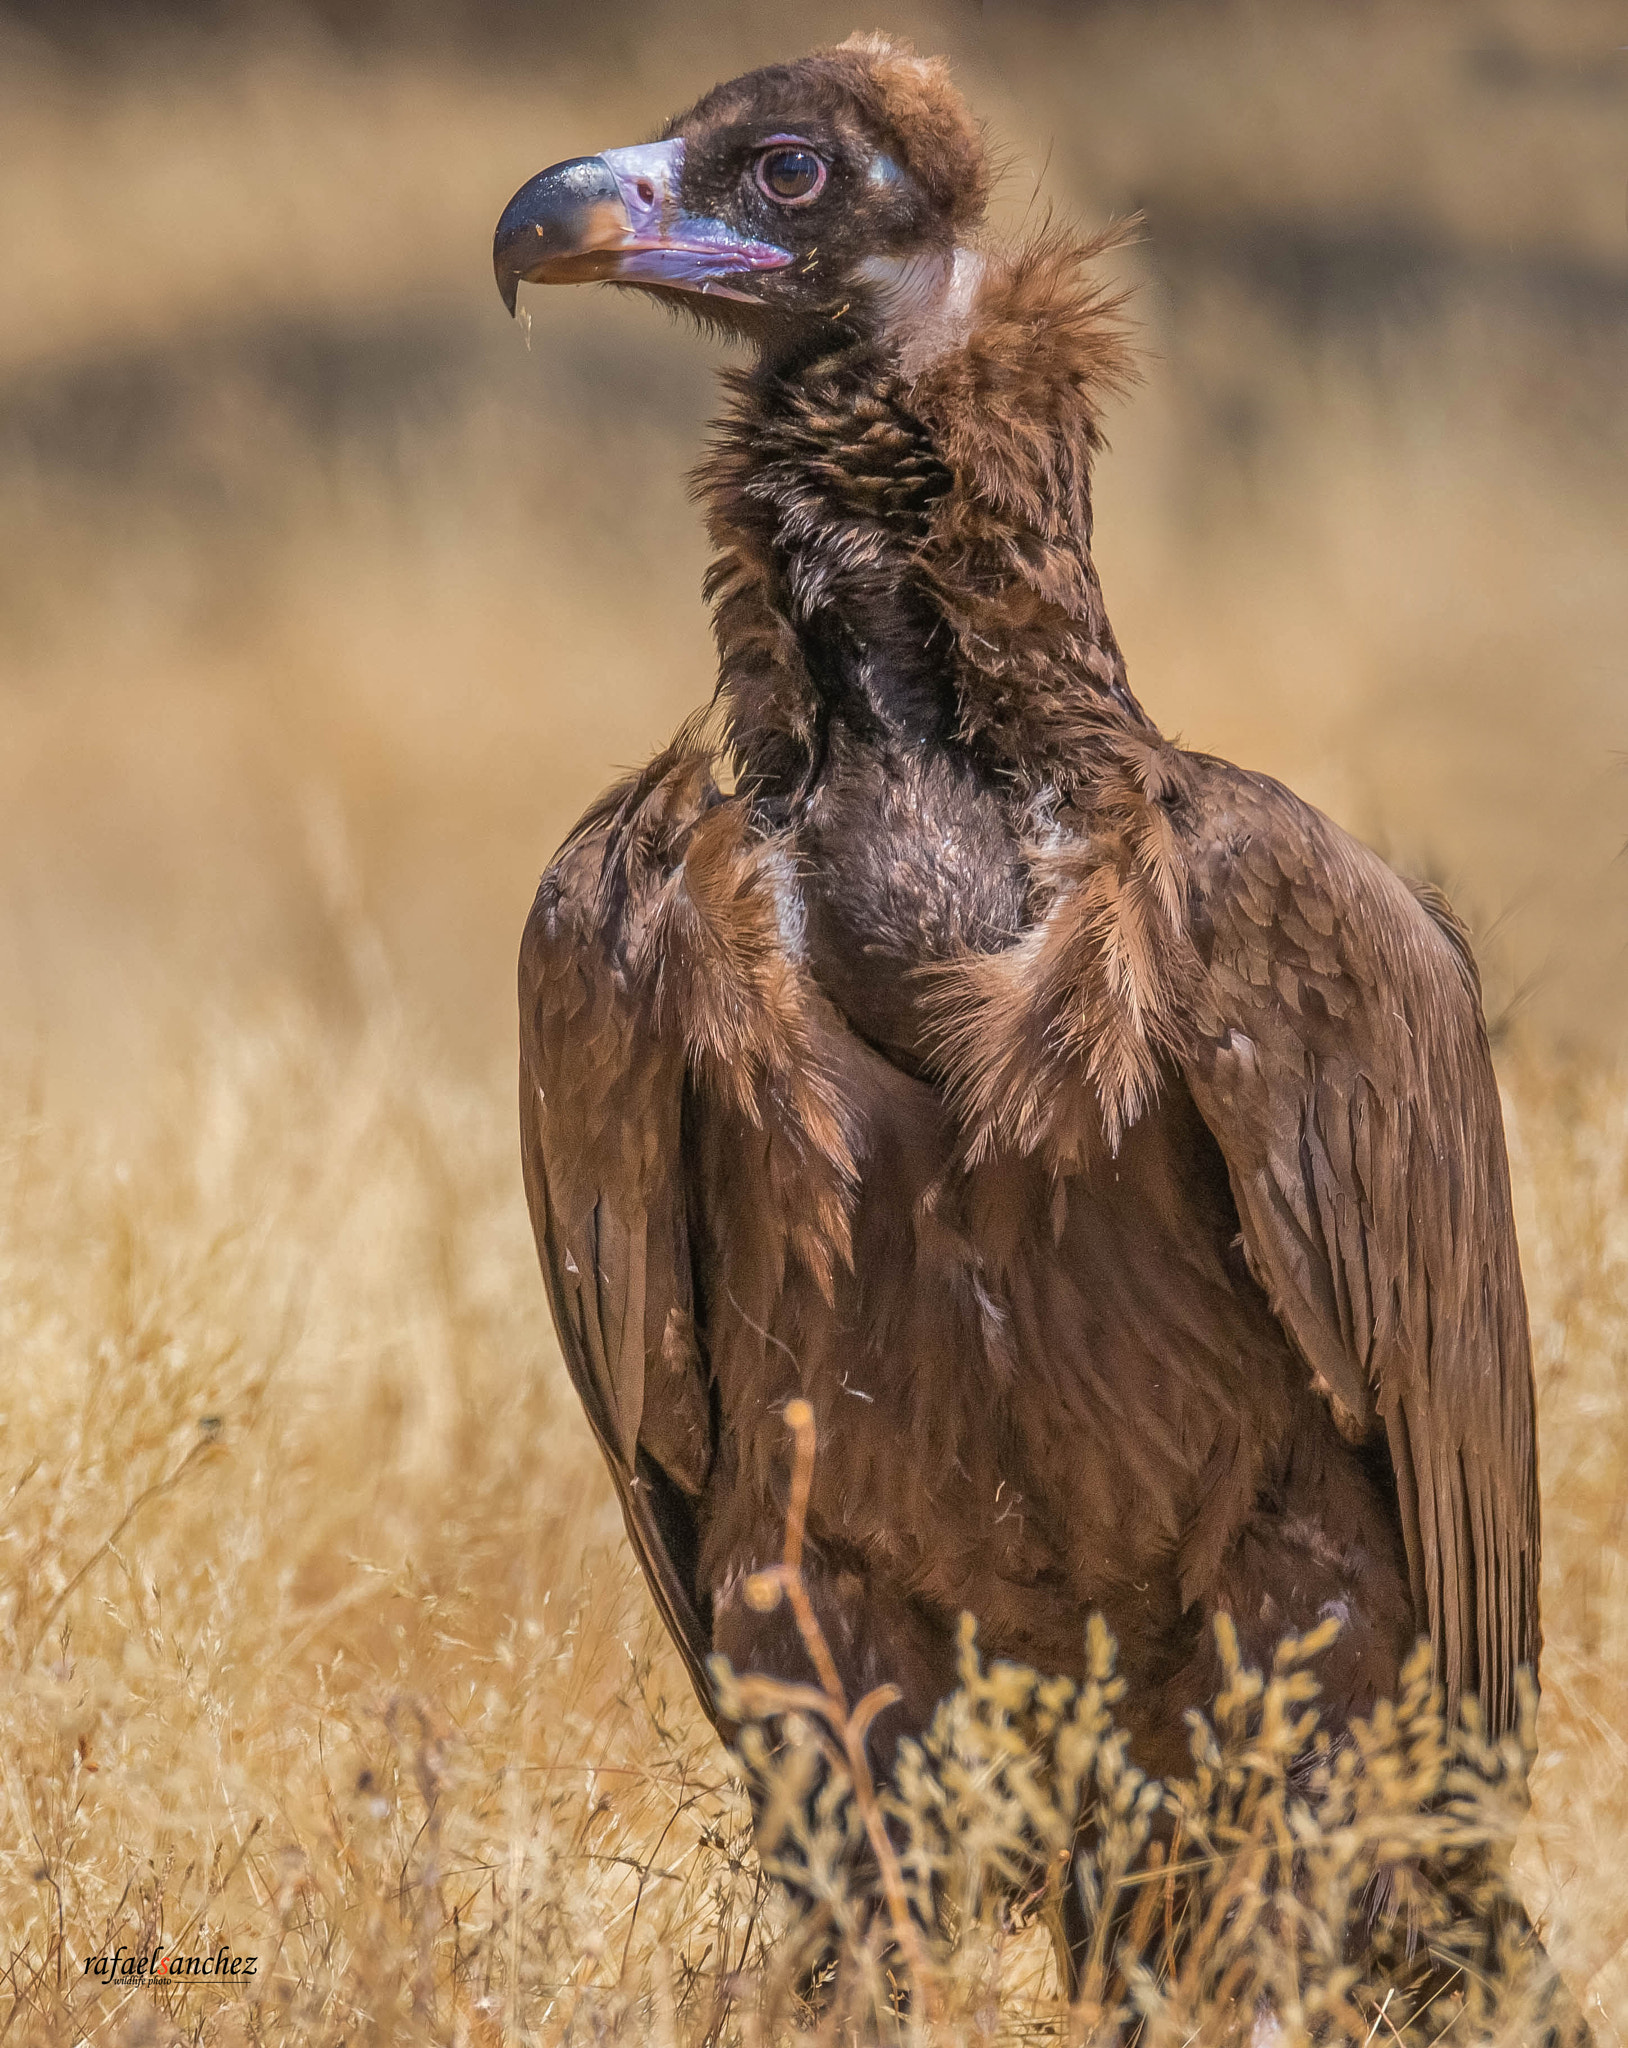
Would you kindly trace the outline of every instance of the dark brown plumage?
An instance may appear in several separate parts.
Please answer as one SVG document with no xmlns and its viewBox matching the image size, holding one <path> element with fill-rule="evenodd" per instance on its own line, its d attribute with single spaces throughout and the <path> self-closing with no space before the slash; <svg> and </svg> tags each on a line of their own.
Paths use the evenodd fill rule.
<svg viewBox="0 0 1628 2048">
<path fill-rule="evenodd" d="M 1128 368 L 1114 306 L 1088 278 L 1094 248 L 1054 231 L 1011 249 L 978 238 L 988 179 L 980 136 L 937 64 L 872 38 L 718 87 L 652 145 L 560 168 L 518 194 L 498 234 L 499 280 L 608 275 L 694 304 L 756 349 L 698 481 L 717 555 L 708 582 L 721 661 L 717 711 L 590 809 L 542 881 L 521 952 L 521 1110 L 526 1186 L 561 1339 L 661 1611 L 710 1710 L 707 1656 L 800 1679 L 808 1666 L 787 1620 L 744 1603 L 744 1576 L 778 1554 L 785 1506 L 784 1401 L 805 1394 L 820 1426 L 808 1563 L 811 1591 L 853 1693 L 891 1678 L 904 1698 L 877 1726 L 880 1761 L 953 1683 L 956 1616 L 974 1613 L 985 1652 L 1078 1674 L 1094 1608 L 1118 1636 L 1139 1759 L 1156 1771 L 1186 1762 L 1185 1711 L 1214 1693 L 1213 1616 L 1229 1612 L 1253 1657 L 1333 1613 L 1345 1626 L 1319 1668 L 1336 1725 L 1388 1693 L 1416 1636 L 1430 1635 L 1450 1702 L 1478 1694 L 1495 1729 L 1512 1723 L 1515 1671 L 1539 1656 L 1533 1382 L 1499 1108 L 1469 944 L 1450 911 L 1275 782 L 1166 742 L 1131 695 L 1091 559 L 1090 475 L 1103 397 Z"/>
</svg>

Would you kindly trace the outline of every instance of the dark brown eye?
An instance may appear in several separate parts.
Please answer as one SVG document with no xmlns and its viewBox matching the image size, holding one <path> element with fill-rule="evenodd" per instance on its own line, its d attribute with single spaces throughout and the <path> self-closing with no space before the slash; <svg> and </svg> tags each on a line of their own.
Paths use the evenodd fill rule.
<svg viewBox="0 0 1628 2048">
<path fill-rule="evenodd" d="M 781 205 L 796 205 L 808 203 L 819 194 L 826 180 L 826 165 L 815 152 L 805 147 L 781 145 L 764 151 L 756 163 L 756 181 L 765 195 Z"/>
</svg>

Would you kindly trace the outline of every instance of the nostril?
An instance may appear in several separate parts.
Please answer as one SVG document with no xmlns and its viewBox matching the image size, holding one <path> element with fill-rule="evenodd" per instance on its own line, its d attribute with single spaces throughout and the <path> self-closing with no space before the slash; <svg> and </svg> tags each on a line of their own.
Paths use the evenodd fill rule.
<svg viewBox="0 0 1628 2048">
<path fill-rule="evenodd" d="M 655 199 L 655 189 L 653 183 L 647 179 L 639 179 L 636 184 L 636 191 L 641 201 L 647 205 L 653 204 Z"/>
</svg>

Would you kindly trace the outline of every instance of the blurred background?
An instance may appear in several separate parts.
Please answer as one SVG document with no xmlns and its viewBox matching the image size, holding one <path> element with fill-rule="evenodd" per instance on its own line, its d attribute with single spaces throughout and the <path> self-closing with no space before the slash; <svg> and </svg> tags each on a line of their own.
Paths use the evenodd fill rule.
<svg viewBox="0 0 1628 2048">
<path fill-rule="evenodd" d="M 538 872 L 589 799 L 711 693 L 703 538 L 684 485 L 716 400 L 716 350 L 629 293 L 529 292 L 530 332 L 505 318 L 489 269 L 492 226 L 514 188 L 549 161 L 643 138 L 720 76 L 876 26 L 946 54 L 1006 155 L 997 224 L 1142 215 L 1141 241 L 1117 260 L 1141 330 L 1144 384 L 1114 411 L 1098 484 L 1098 563 L 1135 687 L 1167 731 L 1283 778 L 1456 901 L 1475 929 L 1497 1033 L 1539 1379 L 1545 1513 L 1543 1756 L 1517 1862 L 1525 1895 L 1608 2044 L 1628 1997 L 1628 860 L 1628 6 L 1584 0 L 1055 0 L 688 0 L 308 0 L 304 6 L 0 0 L 0 1755 L 0 1934 L 19 2039 L 149 2041 L 103 2030 L 84 1954 L 201 1923 L 281 1959 L 266 1989 L 295 2041 L 329 2042 L 371 2013 L 389 2040 L 549 2039 L 561 1986 L 634 1982 L 657 1952 L 744 1958 L 762 1895 L 736 1849 L 745 1815 L 636 1580 L 608 1484 L 549 1334 L 515 1162 L 513 957 Z"/>
<path fill-rule="evenodd" d="M 1619 1035 L 1628 985 L 1628 10 L 1587 0 L 1444 0 L 1432 6 L 1256 0 L 850 2 L 318 0 L 302 7 L 12 0 L 0 22 L 0 1033 L 44 1084 L 111 1114 L 174 1035 L 292 993 L 341 1025 L 383 977 L 451 1065 L 498 1086 L 512 1046 L 512 954 L 538 869 L 612 770 L 642 759 L 711 687 L 701 534 L 683 484 L 714 402 L 715 347 L 614 290 L 533 294 L 529 344 L 492 289 L 489 233 L 510 191 L 547 161 L 640 137 L 722 75 L 875 25 L 945 53 L 1006 153 L 998 222 L 1142 214 L 1142 242 L 1127 256 L 1146 381 L 1115 413 L 1099 486 L 1100 567 L 1135 687 L 1167 730 L 1285 778 L 1402 864 L 1445 885 L 1479 933 L 1494 1018 L 1590 1052 Z"/>
</svg>

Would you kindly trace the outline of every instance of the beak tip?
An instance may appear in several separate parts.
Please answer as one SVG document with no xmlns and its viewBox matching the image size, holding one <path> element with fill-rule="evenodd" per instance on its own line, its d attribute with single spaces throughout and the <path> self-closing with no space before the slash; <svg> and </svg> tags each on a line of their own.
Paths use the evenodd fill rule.
<svg viewBox="0 0 1628 2048">
<path fill-rule="evenodd" d="M 494 235 L 493 260 L 498 291 L 512 318 L 516 315 L 519 285 L 528 281 L 576 281 L 570 270 L 556 277 L 551 268 L 594 245 L 588 238 L 596 210 L 609 205 L 619 210 L 625 228 L 625 210 L 612 169 L 601 157 L 569 159 L 536 175 L 514 195 L 502 213 Z"/>
</svg>

